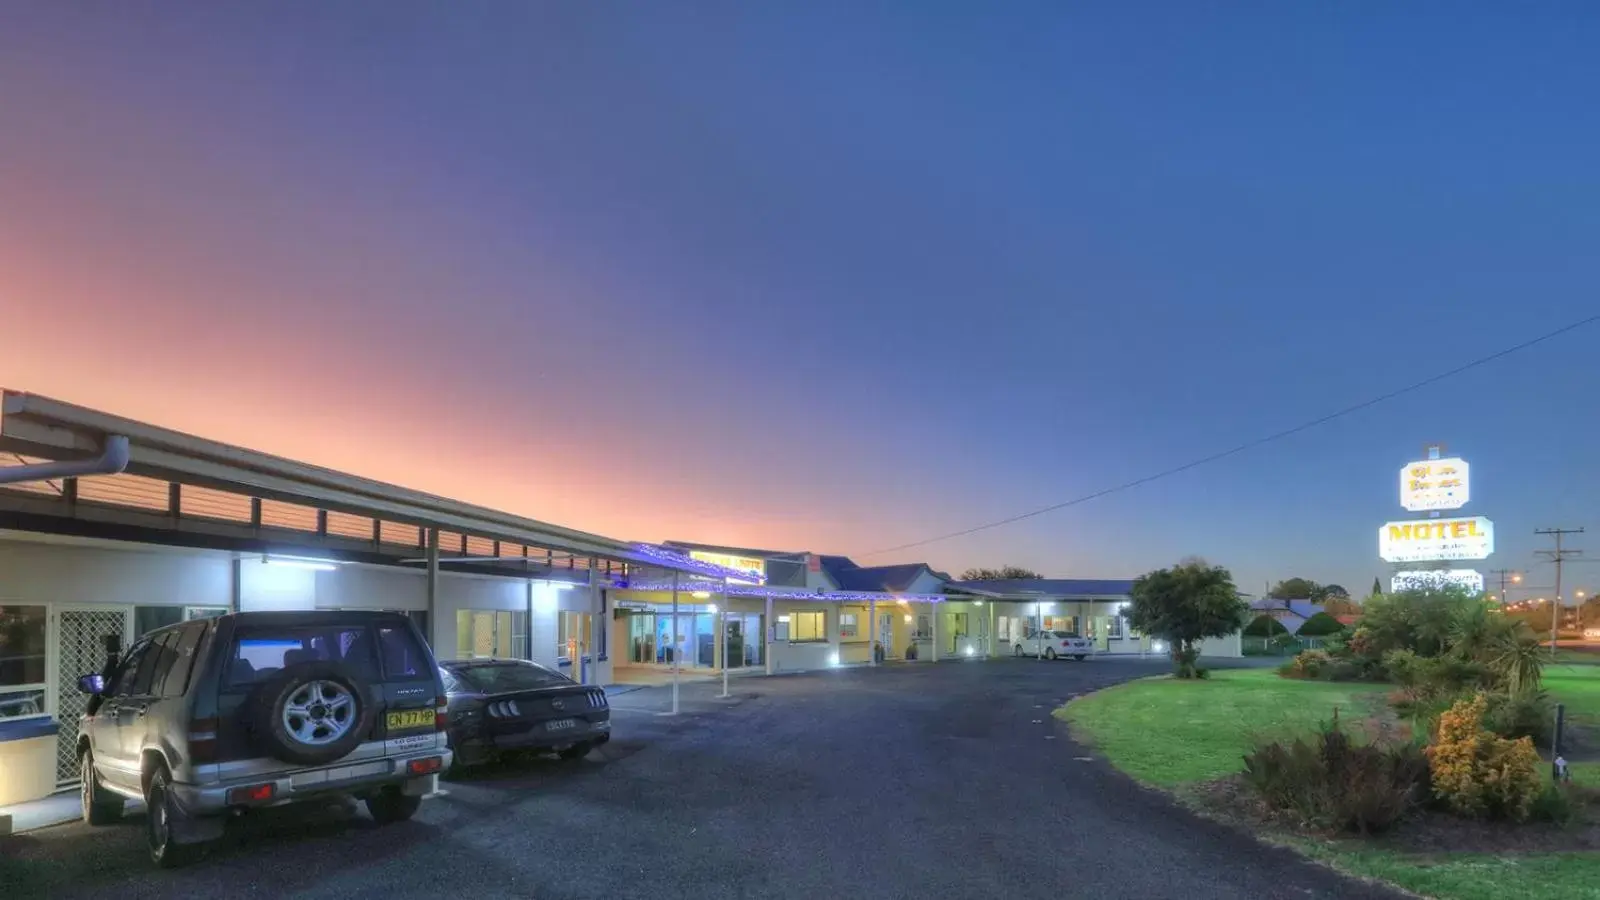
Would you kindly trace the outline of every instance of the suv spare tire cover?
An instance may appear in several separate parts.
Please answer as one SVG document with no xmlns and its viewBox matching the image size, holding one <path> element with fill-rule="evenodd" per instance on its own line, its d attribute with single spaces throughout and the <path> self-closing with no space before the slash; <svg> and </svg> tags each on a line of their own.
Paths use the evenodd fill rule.
<svg viewBox="0 0 1600 900">
<path fill-rule="evenodd" d="M 330 662 L 309 662 L 289 665 L 259 685 L 252 704 L 251 717 L 258 748 L 267 755 L 287 762 L 305 765 L 321 765 L 343 758 L 366 740 L 372 729 L 375 712 L 368 685 L 346 665 Z M 324 744 L 312 744 L 300 741 L 284 722 L 284 708 L 296 692 L 315 681 L 333 682 L 347 689 L 353 698 L 352 723 L 348 731 L 338 739 Z"/>
</svg>

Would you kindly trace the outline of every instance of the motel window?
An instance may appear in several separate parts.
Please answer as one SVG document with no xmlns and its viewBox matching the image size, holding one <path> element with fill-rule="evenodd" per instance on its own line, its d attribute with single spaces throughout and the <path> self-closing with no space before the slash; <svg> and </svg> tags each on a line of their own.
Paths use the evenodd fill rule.
<svg viewBox="0 0 1600 900">
<path fill-rule="evenodd" d="M 518 611 L 459 610 L 457 614 L 457 658 L 496 658 L 527 659 L 527 613 Z"/>
<path fill-rule="evenodd" d="M 1120 613 L 1114 613 L 1107 621 L 1107 637 L 1113 639 L 1118 639 L 1122 637 L 1124 632 L 1124 621 Z"/>
<path fill-rule="evenodd" d="M 795 642 L 808 641 L 820 641 L 827 640 L 825 620 L 825 611 L 803 611 L 790 613 L 790 640 Z"/>
<path fill-rule="evenodd" d="M 781 642 L 790 640 L 790 635 L 791 615 L 786 614 L 777 616 L 773 631 L 773 640 Z"/>
<path fill-rule="evenodd" d="M 0 606 L 0 720 L 45 714 L 46 676 L 46 610 L 44 606 L 15 606 Z"/>
<path fill-rule="evenodd" d="M 997 638 L 1002 641 L 1008 641 L 1012 640 L 1011 633 L 1011 617 L 1007 616 L 998 616 L 996 620 L 997 626 Z"/>
<path fill-rule="evenodd" d="M 931 622 L 931 616 L 925 614 L 918 614 L 916 620 L 916 630 L 914 638 L 919 639 L 929 639 L 932 637 Z"/>
<path fill-rule="evenodd" d="M 840 615 L 840 623 L 839 628 L 841 638 L 849 638 L 853 639 L 859 637 L 857 614 L 852 612 L 842 612 Z"/>
</svg>

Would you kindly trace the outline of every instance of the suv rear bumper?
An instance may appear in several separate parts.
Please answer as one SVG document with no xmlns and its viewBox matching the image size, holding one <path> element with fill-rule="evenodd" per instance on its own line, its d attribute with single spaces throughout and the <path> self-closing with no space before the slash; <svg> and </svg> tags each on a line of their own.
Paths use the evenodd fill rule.
<svg viewBox="0 0 1600 900">
<path fill-rule="evenodd" d="M 453 751 L 441 748 L 399 756 L 387 756 L 370 759 L 343 760 L 333 765 L 279 774 L 237 778 L 203 785 L 177 783 L 172 786 L 173 796 L 189 816 L 216 816 L 235 808 L 284 805 L 331 794 L 356 794 L 398 784 L 406 795 L 419 796 L 434 792 L 438 774 L 412 775 L 408 767 L 412 761 L 438 758 L 442 761 L 435 772 L 449 769 Z M 236 788 L 261 786 L 273 784 L 272 799 L 264 802 L 245 803 L 229 802 L 228 793 Z"/>
</svg>

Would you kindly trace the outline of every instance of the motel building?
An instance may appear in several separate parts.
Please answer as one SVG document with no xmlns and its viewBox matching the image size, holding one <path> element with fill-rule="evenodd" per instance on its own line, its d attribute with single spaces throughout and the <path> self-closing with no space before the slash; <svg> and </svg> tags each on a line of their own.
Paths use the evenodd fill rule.
<svg viewBox="0 0 1600 900">
<path fill-rule="evenodd" d="M 77 724 L 88 699 L 76 689 L 77 677 L 103 668 L 106 636 L 119 634 L 125 647 L 155 627 L 234 611 L 376 609 L 402 612 L 413 620 L 441 658 L 516 657 L 560 668 L 582 683 L 612 683 L 607 594 L 613 580 L 749 579 L 749 572 L 728 570 L 666 548 L 602 537 L 228 445 L 28 394 L 5 392 L 0 407 L 0 807 L 43 797 L 77 780 Z"/>
<path fill-rule="evenodd" d="M 773 674 L 846 665 L 990 658 L 1017 654 L 1022 640 L 1039 628 L 1077 633 L 1094 641 L 1098 654 L 1143 655 L 1167 650 L 1129 627 L 1125 612 L 1131 600 L 1132 580 L 1042 579 L 961 582 L 922 563 L 861 567 L 847 557 L 669 541 L 664 546 L 698 561 L 743 574 L 725 581 L 684 576 L 676 580 L 617 579 L 611 591 L 613 670 L 617 682 L 649 682 L 671 672 L 710 675 L 720 673 L 726 658 L 729 674 Z M 1201 653 L 1214 657 L 1239 657 L 1242 653 L 1238 634 L 1206 642 Z"/>
</svg>

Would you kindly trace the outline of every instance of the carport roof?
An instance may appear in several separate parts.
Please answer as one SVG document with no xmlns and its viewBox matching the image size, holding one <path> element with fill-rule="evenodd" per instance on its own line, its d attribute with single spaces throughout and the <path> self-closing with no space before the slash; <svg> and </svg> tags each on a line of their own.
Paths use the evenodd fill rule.
<svg viewBox="0 0 1600 900">
<path fill-rule="evenodd" d="M 1042 599 L 1118 599 L 1131 596 L 1133 580 L 1061 579 L 1005 579 L 1000 580 L 960 581 L 948 583 L 947 590 L 1001 599 L 1029 600 Z"/>
<path fill-rule="evenodd" d="M 262 531 L 261 501 L 276 502 L 317 513 L 317 529 L 310 538 L 353 537 L 329 532 L 328 513 L 357 517 L 366 522 L 373 548 L 388 544 L 381 535 L 386 524 L 438 530 L 460 537 L 464 556 L 471 537 L 498 547 L 502 542 L 524 548 L 517 558 L 485 552 L 474 557 L 485 564 L 527 564 L 526 547 L 559 552 L 571 559 L 607 560 L 713 577 L 750 577 L 743 573 L 691 559 L 681 551 L 606 537 L 207 439 L 29 393 L 4 391 L 0 403 L 0 451 L 47 460 L 83 459 L 99 455 L 112 436 L 127 437 L 129 452 L 124 473 L 91 478 L 144 484 L 151 497 L 93 502 L 60 489 L 50 496 L 60 501 L 50 515 L 77 516 L 81 506 L 119 506 L 135 511 L 164 513 L 174 528 L 183 514 L 181 485 L 221 495 L 209 498 L 213 510 L 194 514 L 196 521 Z"/>
</svg>

